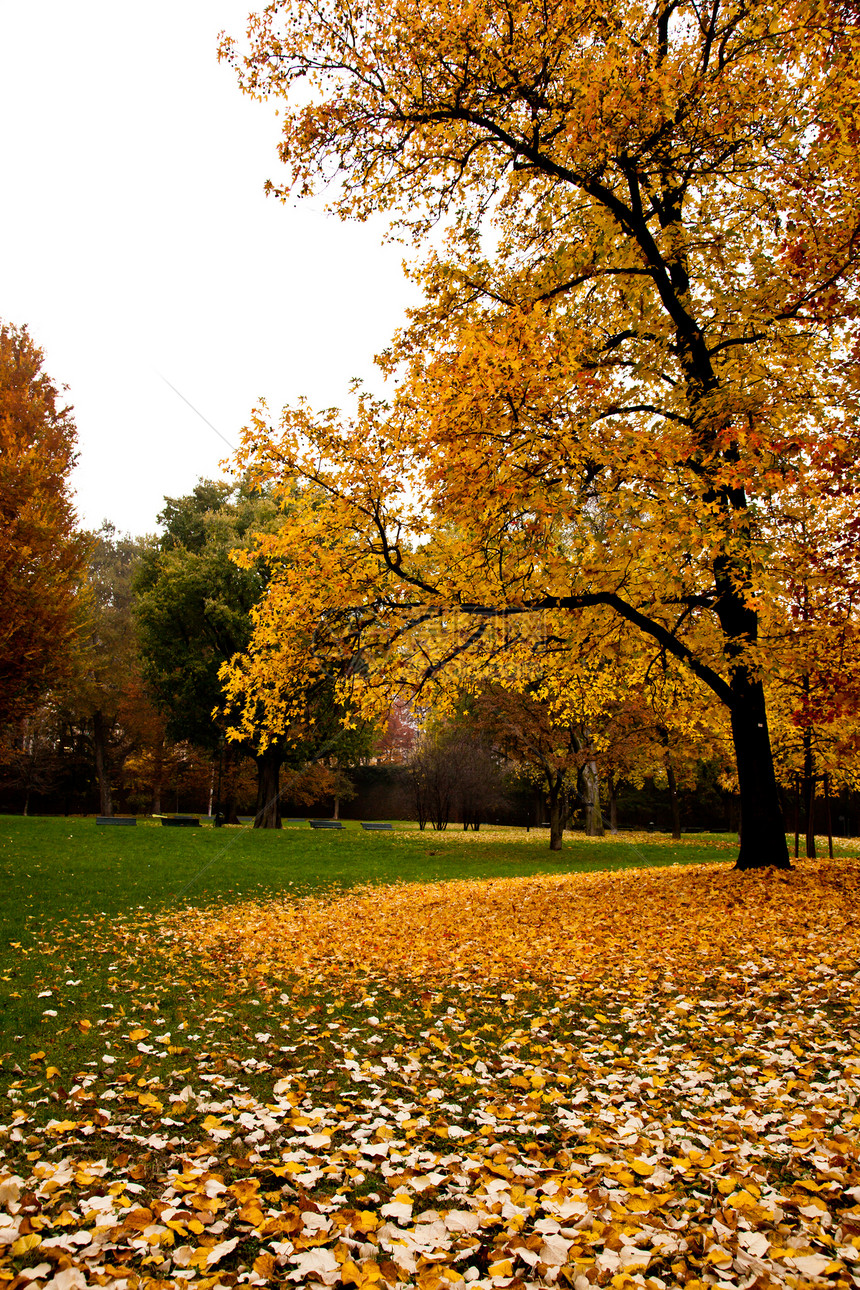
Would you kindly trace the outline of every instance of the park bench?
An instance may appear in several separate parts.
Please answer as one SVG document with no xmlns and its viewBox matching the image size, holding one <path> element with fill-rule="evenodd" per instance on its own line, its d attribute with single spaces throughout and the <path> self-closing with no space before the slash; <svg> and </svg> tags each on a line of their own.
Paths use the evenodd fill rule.
<svg viewBox="0 0 860 1290">
<path fill-rule="evenodd" d="M 97 825 L 111 825 L 136 826 L 137 821 L 135 817 L 115 816 L 97 816 L 96 821 Z"/>
<path fill-rule="evenodd" d="M 342 829 L 343 825 L 341 821 L 337 820 L 314 820 L 312 819 L 308 821 L 312 829 Z"/>
<path fill-rule="evenodd" d="M 240 825 L 253 825 L 257 817 L 254 816 L 239 815 L 237 818 Z M 282 819 L 282 824 L 305 824 L 307 821 L 307 817 L 289 818 Z"/>
<path fill-rule="evenodd" d="M 362 829 L 368 831 L 390 831 L 393 827 L 391 823 L 373 822 L 361 822 Z"/>
<path fill-rule="evenodd" d="M 176 816 L 170 817 L 162 815 L 161 820 L 163 826 L 174 827 L 200 827 L 200 821 L 198 817 L 194 816 Z"/>
</svg>

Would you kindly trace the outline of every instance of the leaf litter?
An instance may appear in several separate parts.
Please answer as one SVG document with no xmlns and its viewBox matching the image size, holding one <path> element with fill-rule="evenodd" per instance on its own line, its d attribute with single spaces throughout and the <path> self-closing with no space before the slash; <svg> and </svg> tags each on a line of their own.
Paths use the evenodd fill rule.
<svg viewBox="0 0 860 1290">
<path fill-rule="evenodd" d="M 476 1287 L 739 1287 L 860 1285 L 860 1032 L 857 922 L 860 864 L 854 859 L 742 874 L 718 865 L 388 887 L 231 905 L 68 931 L 68 941 L 102 945 L 112 970 L 101 1017 L 74 1016 L 80 977 L 68 976 L 60 942 L 46 1004 L 92 1045 L 93 1060 L 62 1076 L 48 1042 L 23 1058 L 0 1118 L 0 1281 L 9 1287 L 319 1285 L 441 1290 L 464 1281 Z M 184 999 L 184 1021 L 165 1016 L 168 984 Z M 144 953 L 155 954 L 161 976 L 137 981 Z"/>
</svg>

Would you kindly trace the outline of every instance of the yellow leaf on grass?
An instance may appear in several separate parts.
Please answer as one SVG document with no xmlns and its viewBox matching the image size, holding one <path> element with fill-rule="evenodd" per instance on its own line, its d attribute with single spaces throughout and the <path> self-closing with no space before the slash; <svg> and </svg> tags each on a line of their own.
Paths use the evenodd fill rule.
<svg viewBox="0 0 860 1290">
<path fill-rule="evenodd" d="M 230 1186 L 228 1189 L 235 1197 L 240 1204 L 246 1203 L 252 1199 L 256 1198 L 260 1185 L 259 1179 L 244 1178 L 239 1180 Z"/>
<path fill-rule="evenodd" d="M 139 1028 L 130 1032 L 128 1037 L 131 1042 L 137 1042 L 147 1037 L 150 1033 L 150 1030 Z"/>
<path fill-rule="evenodd" d="M 19 1257 L 26 1254 L 40 1245 L 42 1240 L 41 1236 L 34 1233 L 30 1233 L 19 1238 L 12 1244 L 10 1252 L 13 1257 Z"/>
<path fill-rule="evenodd" d="M 241 1208 L 238 1213 L 239 1220 L 256 1228 L 261 1226 L 265 1221 L 265 1216 L 257 1204 L 250 1204 Z"/>
<path fill-rule="evenodd" d="M 489 1265 L 488 1269 L 489 1275 L 496 1277 L 509 1277 L 513 1275 L 513 1265 L 511 1259 L 503 1259 Z"/>
<path fill-rule="evenodd" d="M 733 1208 L 738 1209 L 743 1209 L 757 1206 L 757 1200 L 750 1192 L 744 1189 L 728 1198 L 727 1204 Z"/>
<path fill-rule="evenodd" d="M 629 1162 L 629 1167 L 638 1175 L 644 1177 L 650 1177 L 654 1172 L 654 1166 L 649 1164 L 643 1160 L 639 1159 L 634 1159 Z"/>
</svg>

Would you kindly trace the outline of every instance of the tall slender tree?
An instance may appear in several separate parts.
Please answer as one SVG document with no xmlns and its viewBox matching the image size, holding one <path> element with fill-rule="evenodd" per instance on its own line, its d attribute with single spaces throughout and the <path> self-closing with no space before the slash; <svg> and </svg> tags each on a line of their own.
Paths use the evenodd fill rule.
<svg viewBox="0 0 860 1290">
<path fill-rule="evenodd" d="M 86 538 L 77 532 L 69 476 L 77 456 L 77 436 L 71 409 L 65 405 L 63 394 L 43 370 L 43 355 L 25 329 L 0 322 L 0 725 L 31 713 L 40 696 L 68 667 L 68 647 L 74 635 L 77 595 L 86 559 Z"/>
</svg>

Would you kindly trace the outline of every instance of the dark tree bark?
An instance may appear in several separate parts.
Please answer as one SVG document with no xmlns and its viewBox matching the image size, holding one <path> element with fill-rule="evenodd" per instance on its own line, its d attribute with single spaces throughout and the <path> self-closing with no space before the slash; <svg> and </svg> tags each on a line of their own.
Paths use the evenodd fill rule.
<svg viewBox="0 0 860 1290">
<path fill-rule="evenodd" d="M 679 841 L 681 834 L 680 803 L 676 777 L 670 751 L 670 739 L 667 727 L 659 726 L 657 732 L 664 751 L 664 762 L 666 770 L 667 784 L 669 792 L 672 821 L 672 838 Z"/>
<path fill-rule="evenodd" d="M 280 749 L 270 746 L 265 752 L 255 756 L 258 776 L 258 788 L 254 828 L 263 828 L 278 829 L 282 827 L 281 822 L 279 776 L 283 758 Z"/>
<path fill-rule="evenodd" d="M 762 682 L 753 673 L 744 656 L 745 650 L 757 642 L 758 620 L 755 610 L 746 605 L 735 587 L 735 571 L 728 557 L 717 557 L 714 568 L 716 589 L 718 594 L 717 613 L 726 642 L 726 653 L 730 670 L 730 711 L 741 804 L 740 849 L 735 867 L 741 870 L 763 867 L 791 868 L 769 734 L 765 697 Z M 735 510 L 741 510 L 745 504 L 734 499 Z"/>
<path fill-rule="evenodd" d="M 737 698 L 731 710 L 732 731 L 736 755 L 740 793 L 740 849 L 736 865 L 741 870 L 769 866 L 791 868 L 772 757 L 763 688 L 760 681 L 751 680 L 745 672 L 742 678 L 736 674 L 731 687 Z"/>
<path fill-rule="evenodd" d="M 222 781 L 222 795 L 221 810 L 225 824 L 238 824 L 238 809 L 236 799 L 236 786 L 235 779 L 242 753 L 228 743 L 224 751 L 224 767 Z"/>
<path fill-rule="evenodd" d="M 109 724 L 101 711 L 96 711 L 92 717 L 95 767 L 100 793 L 100 813 L 104 816 L 113 816 L 113 807 L 110 779 L 110 771 L 109 754 L 107 745 L 109 729 Z"/>
<path fill-rule="evenodd" d="M 672 838 L 678 841 L 681 837 L 681 827 L 680 804 L 676 777 L 670 757 L 667 761 L 667 783 L 669 791 L 672 821 Z"/>
<path fill-rule="evenodd" d="M 815 821 L 816 788 L 815 781 L 815 766 L 812 745 L 812 732 L 807 729 L 803 735 L 804 757 L 803 780 L 803 795 L 806 811 L 806 858 L 816 858 Z M 808 678 L 805 679 L 808 688 Z"/>
<path fill-rule="evenodd" d="M 554 851 L 561 851 L 563 842 L 563 835 L 567 813 L 567 795 L 564 784 L 564 772 L 557 771 L 548 773 L 550 830 L 550 849 Z"/>
<path fill-rule="evenodd" d="M 614 771 L 610 771 L 607 777 L 607 789 L 609 813 L 609 820 L 610 832 L 614 834 L 618 832 L 617 819 L 617 800 L 618 782 Z"/>
</svg>

